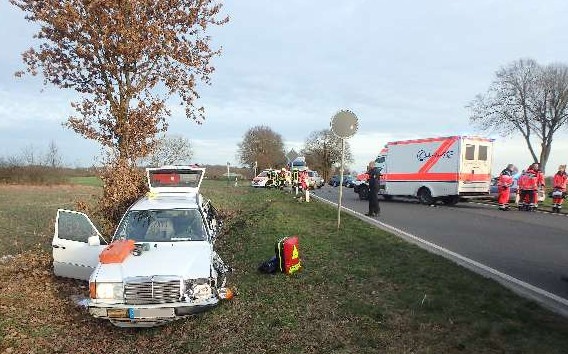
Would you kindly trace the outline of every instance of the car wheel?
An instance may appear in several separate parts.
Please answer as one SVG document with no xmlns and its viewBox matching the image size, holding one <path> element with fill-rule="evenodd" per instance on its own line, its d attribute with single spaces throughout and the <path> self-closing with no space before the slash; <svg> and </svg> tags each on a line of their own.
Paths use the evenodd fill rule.
<svg viewBox="0 0 568 354">
<path fill-rule="evenodd" d="M 361 185 L 359 188 L 358 193 L 360 201 L 361 200 L 367 200 L 369 195 L 369 188 L 365 185 Z"/>
<path fill-rule="evenodd" d="M 433 204 L 434 200 L 429 189 L 425 187 L 421 187 L 423 188 L 420 188 L 417 194 L 419 200 L 421 204 L 428 205 L 429 205 Z"/>
<path fill-rule="evenodd" d="M 391 201 L 393 197 L 391 196 L 393 195 L 383 195 L 384 200 L 389 201 Z"/>
</svg>

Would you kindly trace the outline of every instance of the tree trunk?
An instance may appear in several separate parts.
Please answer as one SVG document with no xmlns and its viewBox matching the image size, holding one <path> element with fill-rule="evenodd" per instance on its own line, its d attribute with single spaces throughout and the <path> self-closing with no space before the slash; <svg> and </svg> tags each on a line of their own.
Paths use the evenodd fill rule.
<svg viewBox="0 0 568 354">
<path fill-rule="evenodd" d="M 540 157 L 540 168 L 543 173 L 545 173 L 546 165 L 550 154 L 551 148 L 551 142 L 549 143 L 543 143 L 542 145 Z"/>
</svg>

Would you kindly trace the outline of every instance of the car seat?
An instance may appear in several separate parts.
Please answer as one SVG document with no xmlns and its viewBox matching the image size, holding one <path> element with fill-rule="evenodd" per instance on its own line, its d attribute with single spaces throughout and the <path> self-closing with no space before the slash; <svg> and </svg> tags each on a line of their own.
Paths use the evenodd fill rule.
<svg viewBox="0 0 568 354">
<path fill-rule="evenodd" d="M 153 220 L 150 224 L 146 233 L 146 240 L 153 241 L 169 241 L 175 234 L 175 230 L 172 221 L 169 219 L 161 218 Z"/>
</svg>

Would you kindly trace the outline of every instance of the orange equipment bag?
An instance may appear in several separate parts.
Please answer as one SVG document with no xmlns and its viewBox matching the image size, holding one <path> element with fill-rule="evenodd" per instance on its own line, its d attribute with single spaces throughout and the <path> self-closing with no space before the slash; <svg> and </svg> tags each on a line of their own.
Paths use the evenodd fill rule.
<svg viewBox="0 0 568 354">
<path fill-rule="evenodd" d="M 103 250 L 99 256 L 99 261 L 104 264 L 117 263 L 122 263 L 124 259 L 128 256 L 135 247 L 134 240 L 118 240 L 110 244 Z"/>
<path fill-rule="evenodd" d="M 299 240 L 297 236 L 292 236 L 290 237 L 286 237 L 277 242 L 275 249 L 276 256 L 277 258 L 280 271 L 281 271 L 287 274 L 293 274 L 301 269 L 301 263 L 299 253 Z"/>
</svg>

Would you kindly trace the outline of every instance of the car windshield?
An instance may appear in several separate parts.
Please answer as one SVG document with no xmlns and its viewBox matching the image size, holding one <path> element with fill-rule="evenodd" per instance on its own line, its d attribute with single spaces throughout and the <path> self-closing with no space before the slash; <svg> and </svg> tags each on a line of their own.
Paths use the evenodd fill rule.
<svg viewBox="0 0 568 354">
<path fill-rule="evenodd" d="M 119 226 L 115 235 L 115 239 L 129 239 L 139 242 L 166 242 L 189 241 L 201 241 L 206 239 L 206 233 L 200 212 L 196 209 L 169 209 L 167 210 L 130 210 L 124 217 Z"/>
</svg>

